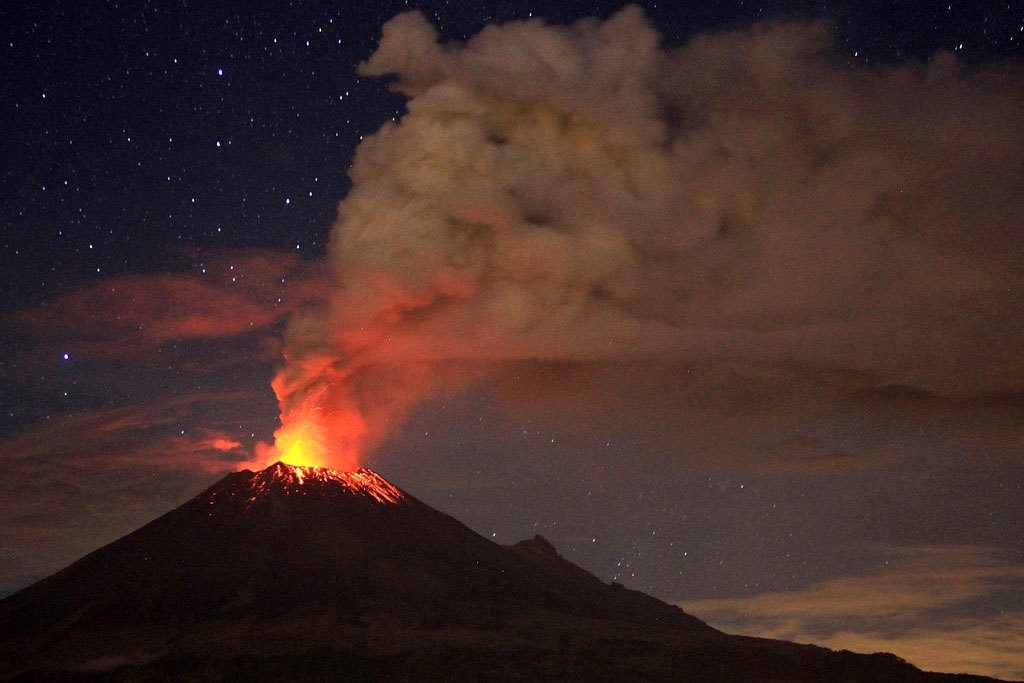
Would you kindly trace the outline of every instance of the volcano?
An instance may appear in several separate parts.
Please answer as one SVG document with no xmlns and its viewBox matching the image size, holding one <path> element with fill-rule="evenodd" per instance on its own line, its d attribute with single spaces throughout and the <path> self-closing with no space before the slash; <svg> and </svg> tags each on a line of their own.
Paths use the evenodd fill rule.
<svg viewBox="0 0 1024 683">
<path fill-rule="evenodd" d="M 926 674 L 890 654 L 863 655 L 721 633 L 678 608 L 616 584 L 607 584 L 565 559 L 541 536 L 509 546 L 498 545 L 403 491 L 368 469 L 347 472 L 277 463 L 260 472 L 244 471 L 229 475 L 183 505 L 49 577 L 0 602 L 0 679 L 173 680 L 183 679 L 316 680 L 351 678 L 366 680 L 607 680 L 782 681 L 869 680 L 909 681 L 990 679 Z"/>
</svg>

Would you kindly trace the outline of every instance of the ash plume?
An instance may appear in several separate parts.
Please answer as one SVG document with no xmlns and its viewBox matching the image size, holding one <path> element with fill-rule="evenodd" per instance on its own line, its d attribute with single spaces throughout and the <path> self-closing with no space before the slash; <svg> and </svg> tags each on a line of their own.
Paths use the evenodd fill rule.
<svg viewBox="0 0 1024 683">
<path fill-rule="evenodd" d="M 838 55 L 827 23 L 767 22 L 740 31 L 698 36 L 680 48 L 668 49 L 637 7 L 629 7 L 606 21 L 587 19 L 570 26 L 550 26 L 537 19 L 488 27 L 464 43 L 440 44 L 436 29 L 419 13 L 403 14 L 386 23 L 378 50 L 358 68 L 361 75 L 387 77 L 408 100 L 408 114 L 363 140 L 350 171 L 353 184 L 332 227 L 329 258 L 337 286 L 327 306 L 293 320 L 286 342 L 286 364 L 274 382 L 285 432 L 304 414 L 334 426 L 356 461 L 441 381 L 469 382 L 503 363 L 657 364 L 678 367 L 714 362 L 856 375 L 869 384 L 903 384 L 945 393 L 980 393 L 1020 388 L 1024 367 L 1018 344 L 1024 337 L 1024 270 L 1021 266 L 1024 171 L 1024 79 L 1008 65 L 967 72 L 947 53 L 929 62 L 871 67 L 849 65 Z"/>
</svg>

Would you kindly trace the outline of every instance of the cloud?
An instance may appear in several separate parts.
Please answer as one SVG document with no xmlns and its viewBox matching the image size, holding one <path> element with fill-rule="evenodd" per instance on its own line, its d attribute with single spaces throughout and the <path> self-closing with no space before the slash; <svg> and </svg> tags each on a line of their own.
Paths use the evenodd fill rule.
<svg viewBox="0 0 1024 683">
<path fill-rule="evenodd" d="M 1020 388 L 1024 371 L 1017 344 L 1024 335 L 1024 273 L 1012 255 L 1020 253 L 1024 143 L 1020 136 L 1022 73 L 1007 67 L 963 73 L 948 54 L 931 63 L 865 68 L 839 61 L 827 25 L 776 21 L 738 31 L 697 37 L 680 49 L 667 51 L 638 8 L 630 7 L 606 21 L 584 20 L 566 28 L 532 20 L 487 27 L 467 42 L 439 45 L 437 32 L 420 13 L 402 14 L 385 25 L 379 48 L 358 70 L 365 76 L 386 76 L 408 99 L 408 114 L 363 141 L 350 171 L 353 187 L 340 206 L 328 249 L 337 287 L 328 306 L 292 324 L 286 345 L 287 365 L 275 383 L 285 422 L 314 395 L 323 410 L 361 423 L 347 450 L 371 447 L 434 387 L 441 365 L 485 368 L 506 363 L 655 364 L 683 367 L 723 361 L 746 368 L 773 367 L 787 376 L 821 371 L 850 377 L 848 388 L 900 384 L 946 393 L 981 393 Z"/>
<path fill-rule="evenodd" d="M 131 357 L 168 342 L 192 340 L 219 340 L 266 330 L 294 311 L 314 302 L 323 286 L 317 265 L 310 265 L 287 253 L 250 251 L 226 254 L 211 259 L 202 270 L 168 274 L 129 275 L 92 281 L 63 296 L 21 311 L 12 317 L 12 327 L 19 336 L 43 343 L 75 344 L 81 353 L 100 358 Z"/>
<path fill-rule="evenodd" d="M 925 670 L 974 673 L 1017 680 L 1024 679 L 1019 654 L 1024 646 L 1024 606 L 1010 598 L 1024 588 L 1024 567 L 994 551 L 973 547 L 915 547 L 881 549 L 888 559 L 871 573 L 823 581 L 798 591 L 679 603 L 685 610 L 728 632 L 809 643 L 861 652 L 890 651 Z"/>
<path fill-rule="evenodd" d="M 0 461 L 7 466 L 27 466 L 34 461 L 59 463 L 63 466 L 109 472 L 124 467 L 139 467 L 151 470 L 176 470 L 219 472 L 235 469 L 250 454 L 241 441 L 252 441 L 252 436 L 230 426 L 242 419 L 256 417 L 255 405 L 261 397 L 239 392 L 214 394 L 193 394 L 185 397 L 169 396 L 116 408 L 53 414 L 23 432 L 0 441 Z"/>
</svg>

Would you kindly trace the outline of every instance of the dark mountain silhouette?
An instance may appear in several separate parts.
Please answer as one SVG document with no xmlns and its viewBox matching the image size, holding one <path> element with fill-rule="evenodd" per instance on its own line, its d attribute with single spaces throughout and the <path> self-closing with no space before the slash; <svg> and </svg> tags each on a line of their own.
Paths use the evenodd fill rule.
<svg viewBox="0 0 1024 683">
<path fill-rule="evenodd" d="M 862 655 L 782 642 L 725 635 L 679 609 L 638 592 L 607 584 L 562 558 L 541 536 L 510 546 L 496 545 L 450 517 L 404 493 L 368 469 L 347 473 L 278 463 L 263 471 L 232 473 L 189 502 L 0 603 L 0 679 L 43 680 L 480 680 L 906 681 L 987 680 L 978 677 L 926 674 L 890 654 Z"/>
</svg>

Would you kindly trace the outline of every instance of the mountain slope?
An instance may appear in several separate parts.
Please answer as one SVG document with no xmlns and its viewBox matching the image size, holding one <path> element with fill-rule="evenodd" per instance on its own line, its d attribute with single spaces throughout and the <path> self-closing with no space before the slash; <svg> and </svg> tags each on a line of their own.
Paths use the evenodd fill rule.
<svg viewBox="0 0 1024 683">
<path fill-rule="evenodd" d="M 643 594 L 605 583 L 559 556 L 541 537 L 511 546 L 499 546 L 364 469 L 347 473 L 277 464 L 263 471 L 232 473 L 187 503 L 0 603 L 0 676 L 108 677 L 137 680 L 234 677 L 303 680 L 349 675 L 374 679 L 489 678 L 503 680 L 539 678 L 722 680 L 844 680 L 905 680 L 933 680 L 891 655 L 866 656 L 722 634 L 682 611 Z"/>
</svg>

